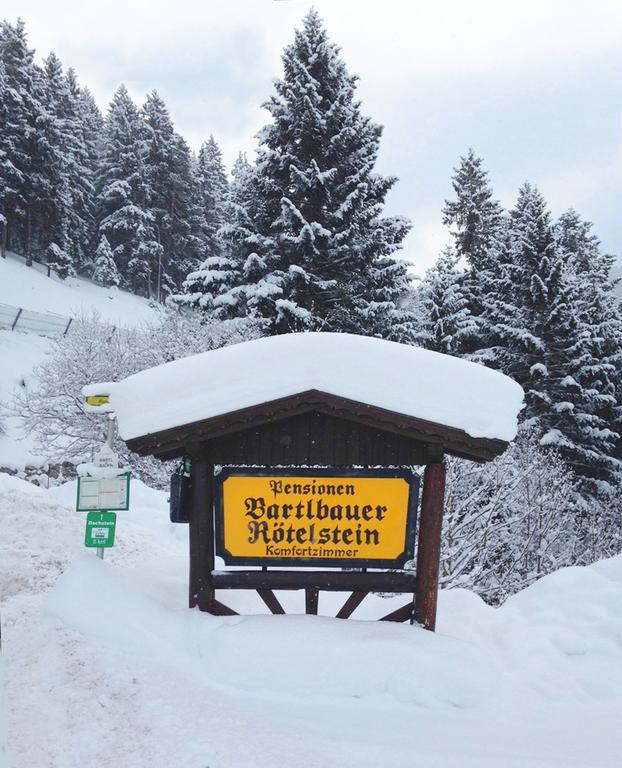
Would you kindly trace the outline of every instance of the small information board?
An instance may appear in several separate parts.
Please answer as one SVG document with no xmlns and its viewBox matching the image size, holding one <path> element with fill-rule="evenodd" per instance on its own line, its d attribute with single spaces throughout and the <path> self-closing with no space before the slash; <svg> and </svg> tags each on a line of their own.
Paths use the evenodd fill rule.
<svg viewBox="0 0 622 768">
<path fill-rule="evenodd" d="M 85 543 L 85 547 L 102 548 L 109 548 L 114 546 L 115 531 L 116 525 L 116 512 L 97 511 L 99 512 L 88 512 L 86 520 Z"/>
<path fill-rule="evenodd" d="M 78 477 L 77 511 L 96 511 L 100 510 L 111 511 L 128 511 L 129 504 L 130 473 L 126 472 L 115 476 L 106 478 L 84 477 Z"/>
</svg>

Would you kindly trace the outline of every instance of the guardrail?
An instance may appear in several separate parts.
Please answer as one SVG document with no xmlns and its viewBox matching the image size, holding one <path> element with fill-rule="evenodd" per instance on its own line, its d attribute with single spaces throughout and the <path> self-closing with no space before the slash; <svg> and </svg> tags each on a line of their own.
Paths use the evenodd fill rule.
<svg viewBox="0 0 622 768">
<path fill-rule="evenodd" d="M 4 304 L 0 304 L 0 329 L 23 330 L 46 336 L 65 336 L 69 331 L 73 318 L 51 313 L 41 313 L 22 308 Z"/>
</svg>

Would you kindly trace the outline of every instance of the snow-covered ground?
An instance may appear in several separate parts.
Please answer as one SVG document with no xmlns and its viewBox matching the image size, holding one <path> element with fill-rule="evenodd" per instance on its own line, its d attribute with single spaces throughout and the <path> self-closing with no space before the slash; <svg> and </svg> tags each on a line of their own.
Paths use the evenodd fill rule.
<svg viewBox="0 0 622 768">
<path fill-rule="evenodd" d="M 24 259 L 9 253 L 6 259 L 0 259 L 0 302 L 41 312 L 50 312 L 66 316 L 76 317 L 96 312 L 105 320 L 124 327 L 137 327 L 156 319 L 157 311 L 144 299 L 114 288 L 104 288 L 84 278 L 72 278 L 62 281 L 53 275 L 47 278 L 45 266 L 36 264 L 31 268 L 25 266 Z M 43 361 L 53 342 L 48 338 L 17 330 L 0 330 L 0 403 L 7 403 L 15 388 L 30 377 L 35 366 Z M 4 422 L 6 434 L 0 434 L 0 465 L 17 469 L 27 464 L 37 465 L 45 461 L 45 457 L 37 454 L 30 441 L 20 439 L 18 425 L 11 420 Z"/>
<path fill-rule="evenodd" d="M 131 511 L 118 515 L 117 543 L 102 562 L 82 547 L 84 520 L 74 509 L 75 483 L 43 491 L 14 478 L 0 475 L 0 576 L 3 652 L 7 687 L 10 768 L 170 768 L 339 768 L 425 765 L 434 768 L 619 768 L 622 752 L 622 557 L 587 568 L 561 570 L 512 598 L 500 609 L 489 608 L 471 593 L 457 589 L 441 594 L 438 633 L 432 634 L 412 626 L 298 615 L 271 618 L 253 593 L 228 594 L 222 599 L 250 616 L 218 618 L 186 609 L 187 528 L 168 523 L 165 496 L 134 482 Z M 354 619 L 377 617 L 404 598 L 364 600 Z M 319 612 L 332 615 L 345 596 L 321 594 Z M 303 610 L 302 593 L 280 593 L 289 610 Z"/>
</svg>

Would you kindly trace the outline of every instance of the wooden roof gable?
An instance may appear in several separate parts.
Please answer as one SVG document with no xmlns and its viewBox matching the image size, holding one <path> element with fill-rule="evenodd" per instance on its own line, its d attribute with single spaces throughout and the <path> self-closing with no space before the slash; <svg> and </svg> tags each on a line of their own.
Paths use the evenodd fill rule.
<svg viewBox="0 0 622 768">
<path fill-rule="evenodd" d="M 487 438 L 475 438 L 461 430 L 313 389 L 292 395 L 157 432 L 128 439 L 127 444 L 131 450 L 141 455 L 152 455 L 164 459 L 188 454 L 199 446 L 207 444 L 224 436 L 251 430 L 259 430 L 269 424 L 312 412 L 321 413 L 351 422 L 355 422 L 382 432 L 396 434 L 417 444 L 428 446 L 440 454 L 444 453 L 481 462 L 489 461 L 502 453 L 508 446 L 507 441 Z"/>
</svg>

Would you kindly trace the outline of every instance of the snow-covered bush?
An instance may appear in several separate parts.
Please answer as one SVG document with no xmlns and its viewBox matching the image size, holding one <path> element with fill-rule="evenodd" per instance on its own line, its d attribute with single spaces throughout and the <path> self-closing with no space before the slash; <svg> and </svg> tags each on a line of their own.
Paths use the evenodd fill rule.
<svg viewBox="0 0 622 768">
<path fill-rule="evenodd" d="M 493 462 L 482 465 L 456 459 L 448 459 L 448 478 L 441 564 L 441 581 L 444 586 L 458 586 L 473 589 L 488 602 L 498 604 L 544 575 L 565 566 L 586 564 L 621 551 L 622 535 L 619 530 L 620 509 L 611 504 L 582 498 L 577 491 L 576 479 L 558 455 L 550 449 L 541 446 L 534 432 L 525 429 L 505 453 Z"/>
<path fill-rule="evenodd" d="M 55 342 L 47 359 L 35 369 L 31 378 L 16 395 L 6 411 L 21 419 L 23 431 L 34 436 L 38 448 L 49 460 L 78 462 L 91 459 L 94 451 L 106 440 L 107 422 L 102 416 L 86 412 L 81 389 L 87 383 L 119 380 L 138 371 L 181 357 L 253 338 L 258 334 L 257 327 L 246 320 L 201 324 L 195 316 L 166 311 L 161 321 L 138 329 L 117 328 L 94 314 L 73 322 L 71 333 Z M 130 454 L 122 441 L 118 440 L 115 449 L 132 468 L 136 475 L 152 486 L 165 487 L 171 468 L 159 461 Z"/>
</svg>

